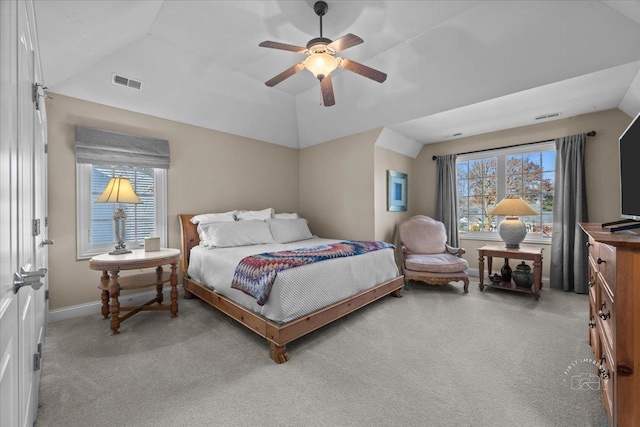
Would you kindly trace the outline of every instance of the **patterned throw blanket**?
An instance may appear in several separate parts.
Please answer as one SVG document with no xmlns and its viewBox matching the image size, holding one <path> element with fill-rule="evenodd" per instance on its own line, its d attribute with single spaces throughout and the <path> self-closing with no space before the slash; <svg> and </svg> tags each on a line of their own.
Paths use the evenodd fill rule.
<svg viewBox="0 0 640 427">
<path fill-rule="evenodd" d="M 344 241 L 336 243 L 309 248 L 302 248 L 284 251 L 258 254 L 244 258 L 236 268 L 231 287 L 240 290 L 257 299 L 258 305 L 264 305 L 268 299 L 273 284 L 278 272 L 292 268 L 334 258 L 347 257 L 387 248 L 393 248 L 395 246 L 384 242 L 372 241 Z"/>
</svg>

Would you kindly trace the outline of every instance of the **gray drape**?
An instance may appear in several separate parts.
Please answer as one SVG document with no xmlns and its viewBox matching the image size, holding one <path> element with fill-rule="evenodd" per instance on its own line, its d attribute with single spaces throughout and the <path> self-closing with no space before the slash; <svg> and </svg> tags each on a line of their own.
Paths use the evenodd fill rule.
<svg viewBox="0 0 640 427">
<path fill-rule="evenodd" d="M 436 205 L 436 219 L 444 223 L 447 231 L 448 239 L 448 244 L 454 247 L 459 247 L 458 226 L 458 206 L 457 191 L 456 162 L 457 154 L 437 156 Z"/>
<path fill-rule="evenodd" d="M 588 266 L 586 242 L 586 236 L 579 226 L 579 222 L 588 220 L 587 209 L 584 163 L 584 156 L 586 135 L 581 134 L 556 139 L 556 162 L 553 213 L 553 229 L 551 251 L 551 268 L 550 273 L 551 287 L 579 293 L 588 293 Z"/>
<path fill-rule="evenodd" d="M 168 169 L 170 157 L 169 145 L 167 140 L 146 137 L 96 129 L 76 125 L 75 131 L 76 145 L 76 163 L 135 166 Z"/>
</svg>

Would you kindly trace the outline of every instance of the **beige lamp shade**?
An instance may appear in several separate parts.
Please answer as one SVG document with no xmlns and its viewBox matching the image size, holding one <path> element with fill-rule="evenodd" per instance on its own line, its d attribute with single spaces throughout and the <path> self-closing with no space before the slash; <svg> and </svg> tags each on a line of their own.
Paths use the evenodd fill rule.
<svg viewBox="0 0 640 427">
<path fill-rule="evenodd" d="M 125 203 L 140 204 L 141 202 L 139 198 L 134 191 L 129 180 L 121 177 L 113 177 L 101 195 L 96 199 L 95 203 Z"/>
<path fill-rule="evenodd" d="M 520 198 L 505 198 L 499 202 L 492 210 L 488 212 L 488 215 L 513 216 L 518 216 L 539 215 L 539 213 L 522 199 Z"/>
</svg>

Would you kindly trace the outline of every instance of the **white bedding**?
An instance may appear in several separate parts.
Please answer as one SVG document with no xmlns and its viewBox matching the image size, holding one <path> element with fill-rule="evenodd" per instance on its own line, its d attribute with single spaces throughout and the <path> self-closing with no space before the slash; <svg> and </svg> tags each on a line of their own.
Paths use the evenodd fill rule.
<svg viewBox="0 0 640 427">
<path fill-rule="evenodd" d="M 340 241 L 315 237 L 311 239 L 284 244 L 270 244 L 225 248 L 208 248 L 198 245 L 191 250 L 188 272 L 189 276 L 243 306 L 276 322 L 287 322 L 348 297 L 398 276 L 398 271 L 394 258 L 394 250 L 389 248 L 349 257 L 322 261 L 290 269 L 279 273 L 272 288 L 269 299 L 264 306 L 259 306 L 254 298 L 236 289 L 231 288 L 232 279 L 237 265 L 244 257 L 260 253 L 310 247 L 338 242 Z"/>
</svg>

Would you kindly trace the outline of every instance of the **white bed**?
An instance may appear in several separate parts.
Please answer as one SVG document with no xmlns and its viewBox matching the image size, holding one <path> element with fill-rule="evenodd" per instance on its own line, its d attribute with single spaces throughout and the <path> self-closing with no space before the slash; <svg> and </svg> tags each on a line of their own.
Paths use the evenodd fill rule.
<svg viewBox="0 0 640 427">
<path fill-rule="evenodd" d="M 238 226 L 216 225 L 205 232 L 202 246 L 198 227 L 191 220 L 199 215 L 180 214 L 183 257 L 181 261 L 182 279 L 185 299 L 196 296 L 266 339 L 270 344 L 270 356 L 276 363 L 285 363 L 289 357 L 285 348 L 288 343 L 388 295 L 401 297 L 400 292 L 404 284 L 404 277 L 398 274 L 393 249 L 387 248 L 353 256 L 322 261 L 279 272 L 272 287 L 268 301 L 261 307 L 253 297 L 231 287 L 236 266 L 244 257 L 255 254 L 316 246 L 339 241 L 312 237 L 310 232 L 304 239 L 295 238 L 276 223 L 270 223 L 271 231 L 266 238 L 273 242 L 279 241 L 284 243 L 255 244 L 248 246 L 213 244 L 214 239 L 223 236 L 232 240 L 247 241 L 254 239 L 258 230 L 255 224 L 248 224 L 241 227 L 245 232 L 237 235 L 227 233 L 237 230 Z"/>
<path fill-rule="evenodd" d="M 224 248 L 209 248 L 199 245 L 192 248 L 188 270 L 189 276 L 218 293 L 231 299 L 246 308 L 276 322 L 288 322 L 356 294 L 377 284 L 385 282 L 398 276 L 398 270 L 395 262 L 393 249 L 383 249 L 360 255 L 323 261 L 294 268 L 278 273 L 267 302 L 264 306 L 258 305 L 256 299 L 239 290 L 230 287 L 236 266 L 243 258 L 255 254 L 318 246 L 341 241 L 315 237 L 311 239 L 282 244 L 269 244 Z"/>
</svg>

